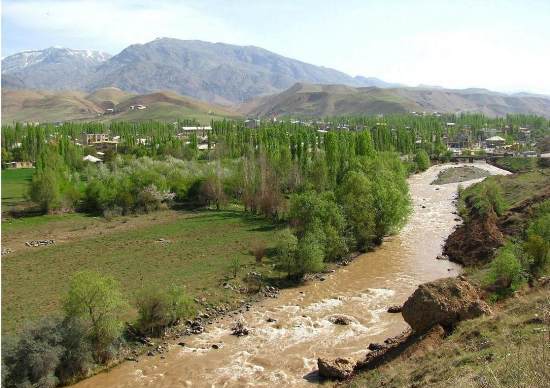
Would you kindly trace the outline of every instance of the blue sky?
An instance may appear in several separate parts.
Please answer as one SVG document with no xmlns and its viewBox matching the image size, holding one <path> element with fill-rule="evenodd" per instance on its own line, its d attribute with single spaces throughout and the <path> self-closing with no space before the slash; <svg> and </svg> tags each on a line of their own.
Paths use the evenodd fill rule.
<svg viewBox="0 0 550 388">
<path fill-rule="evenodd" d="M 411 85 L 426 84 L 457 88 L 482 87 L 507 92 L 526 91 L 550 94 L 550 0 L 425 0 L 342 0 L 338 1 L 308 0 L 254 0 L 196 0 L 186 1 L 164 0 L 2 0 L 2 56 L 25 50 L 46 48 L 52 46 L 100 50 L 115 54 L 130 44 L 147 42 L 157 37 L 171 37 L 258 46 L 302 61 L 334 68 L 351 74 L 378 77 L 388 81 Z"/>
</svg>

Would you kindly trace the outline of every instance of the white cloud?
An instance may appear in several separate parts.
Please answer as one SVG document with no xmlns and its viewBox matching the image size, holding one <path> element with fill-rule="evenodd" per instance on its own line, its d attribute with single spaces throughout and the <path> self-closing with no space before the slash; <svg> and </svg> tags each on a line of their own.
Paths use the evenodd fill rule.
<svg viewBox="0 0 550 388">
<path fill-rule="evenodd" d="M 106 1 L 80 0 L 74 1 L 52 0 L 34 1 L 6 2 L 3 6 L 3 17 L 22 28 L 31 29 L 65 36 L 89 46 L 91 42 L 96 42 L 95 46 L 115 51 L 134 43 L 144 43 L 159 37 L 172 37 L 184 39 L 201 39 L 205 40 L 234 42 L 243 40 L 238 31 L 228 26 L 222 19 L 201 12 L 191 6 L 171 1 Z"/>
</svg>

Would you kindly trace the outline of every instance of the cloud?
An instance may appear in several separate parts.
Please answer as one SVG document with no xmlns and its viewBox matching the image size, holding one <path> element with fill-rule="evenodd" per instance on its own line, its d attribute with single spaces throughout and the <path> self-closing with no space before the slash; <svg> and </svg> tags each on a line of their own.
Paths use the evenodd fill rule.
<svg viewBox="0 0 550 388">
<path fill-rule="evenodd" d="M 30 0 L 32 1 L 3 2 L 3 18 L 19 29 L 35 31 L 36 34 L 48 34 L 69 37 L 71 41 L 82 42 L 79 44 L 114 50 L 118 50 L 130 44 L 147 42 L 159 37 L 172 37 L 184 39 L 200 39 L 214 41 L 222 40 L 234 43 L 243 39 L 237 30 L 229 26 L 220 18 L 202 12 L 190 5 L 179 2 L 162 0 L 152 1 L 130 1 L 80 0 L 73 1 L 53 0 Z"/>
</svg>

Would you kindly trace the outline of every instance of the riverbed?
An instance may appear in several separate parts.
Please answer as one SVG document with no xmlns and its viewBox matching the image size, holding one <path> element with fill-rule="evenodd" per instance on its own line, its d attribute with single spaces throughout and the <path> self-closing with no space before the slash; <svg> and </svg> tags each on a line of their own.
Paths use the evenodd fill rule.
<svg viewBox="0 0 550 388">
<path fill-rule="evenodd" d="M 185 347 L 173 342 L 168 353 L 151 357 L 143 356 L 136 362 L 126 362 L 110 370 L 78 383 L 77 387 L 161 387 L 184 386 L 202 387 L 265 386 L 311 386 L 319 381 L 316 372 L 318 357 L 334 358 L 343 356 L 360 359 L 368 352 L 367 345 L 397 334 L 407 327 L 400 314 L 386 313 L 387 306 L 403 303 L 419 284 L 444 277 L 455 276 L 460 272 L 460 266 L 445 260 L 435 260 L 441 253 L 444 241 L 458 223 L 454 204 L 458 183 L 430 185 L 441 170 L 458 165 L 447 164 L 432 167 L 425 172 L 409 177 L 409 181 L 413 210 L 407 225 L 397 234 L 387 238 L 378 249 L 360 256 L 349 265 L 338 269 L 323 281 L 313 281 L 281 291 L 278 298 L 265 300 L 241 314 L 228 316 L 209 326 L 204 334 L 183 338 Z M 251 333 L 244 337 L 232 337 L 230 329 L 237 320 L 243 320 Z M 336 314 L 345 315 L 353 321 L 350 325 L 334 325 L 329 319 Z M 476 167 L 486 170 L 493 174 L 508 174 L 508 172 L 484 163 L 474 163 Z M 459 183 L 465 187 L 479 180 Z"/>
</svg>

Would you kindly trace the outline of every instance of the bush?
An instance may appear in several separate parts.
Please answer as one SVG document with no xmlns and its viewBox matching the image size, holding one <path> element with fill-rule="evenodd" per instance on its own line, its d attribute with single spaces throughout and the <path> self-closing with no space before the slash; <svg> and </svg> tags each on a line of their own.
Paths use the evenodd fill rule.
<svg viewBox="0 0 550 388">
<path fill-rule="evenodd" d="M 507 243 L 506 245 L 500 248 L 490 265 L 489 271 L 485 279 L 485 284 L 499 293 L 509 293 L 507 292 L 515 291 L 524 279 L 522 273 L 522 266 L 520 261 L 518 258 L 518 247 L 511 243 Z"/>
<path fill-rule="evenodd" d="M 63 322 L 53 319 L 44 319 L 25 328 L 18 338 L 3 342 L 3 386 L 12 387 L 30 386 L 37 387 L 53 387 L 59 384 L 69 384 L 79 377 L 85 376 L 92 364 L 92 358 L 89 344 L 86 339 L 84 327 L 77 321 L 67 320 Z"/>
<path fill-rule="evenodd" d="M 75 274 L 69 283 L 69 291 L 64 301 L 64 309 L 67 318 L 80 320 L 87 327 L 87 335 L 94 348 L 96 359 L 102 363 L 107 350 L 122 333 L 123 325 L 121 318 L 126 304 L 116 282 L 113 278 L 101 275 L 95 272 L 84 271 Z"/>
<path fill-rule="evenodd" d="M 178 322 L 179 320 L 191 317 L 194 312 L 194 308 L 193 303 L 183 288 L 172 285 L 168 289 L 162 290 L 156 287 L 144 290 L 137 296 L 136 306 L 139 314 L 138 325 L 139 329 L 144 333 L 148 333 L 156 335 L 160 334 L 163 329 Z"/>
<path fill-rule="evenodd" d="M 527 239 L 524 245 L 524 248 L 529 258 L 529 271 L 535 278 L 541 276 L 548 268 L 550 261 L 550 201 L 544 201 L 539 207 L 535 220 L 532 222 L 527 231 Z"/>
<path fill-rule="evenodd" d="M 49 319 L 32 325 L 25 328 L 18 339 L 11 343 L 7 342 L 3 344 L 3 359 L 6 366 L 6 371 L 3 371 L 6 386 L 11 387 L 19 387 L 23 386 L 36 387 L 55 387 L 59 382 L 59 378 L 55 375 L 55 371 L 61 359 L 64 349 L 62 345 L 62 336 L 59 329 L 59 323 L 53 320 Z"/>
<path fill-rule="evenodd" d="M 313 231 L 311 232 L 307 232 L 302 239 L 300 239 L 294 258 L 294 264 L 293 275 L 301 276 L 307 273 L 320 272 L 324 267 L 323 261 L 324 255 L 323 247 L 324 243 L 321 239 L 321 235 Z"/>
<path fill-rule="evenodd" d="M 267 249 L 264 243 L 260 242 L 255 242 L 257 243 L 254 243 L 251 249 L 251 253 L 255 258 L 257 263 L 261 263 L 262 259 L 266 256 Z"/>
<path fill-rule="evenodd" d="M 498 216 L 502 215 L 507 210 L 507 204 L 502 194 L 502 189 L 499 183 L 493 178 L 489 177 L 484 181 L 475 185 L 474 185 L 460 193 L 460 202 L 459 207 L 460 211 L 466 213 L 466 209 L 470 208 L 474 210 L 479 216 L 484 217 L 488 216 L 492 212 Z M 464 216 L 469 216 L 469 214 L 461 214 Z"/>
<path fill-rule="evenodd" d="M 427 170 L 430 166 L 430 159 L 428 153 L 424 150 L 421 149 L 416 152 L 414 161 L 415 161 L 417 168 L 419 171 L 423 171 Z"/>
<path fill-rule="evenodd" d="M 294 267 L 294 261 L 298 244 L 298 240 L 294 234 L 288 228 L 278 233 L 277 240 L 275 262 L 276 263 L 275 268 L 280 271 L 286 272 L 289 277 L 293 273 Z"/>
</svg>

